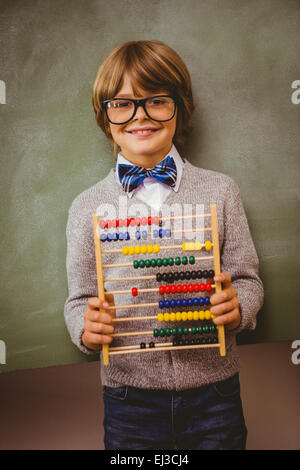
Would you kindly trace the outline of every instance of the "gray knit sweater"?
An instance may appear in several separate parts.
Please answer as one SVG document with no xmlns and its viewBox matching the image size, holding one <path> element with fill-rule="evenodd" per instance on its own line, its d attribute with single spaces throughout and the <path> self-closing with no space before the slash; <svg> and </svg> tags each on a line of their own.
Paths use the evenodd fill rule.
<svg viewBox="0 0 300 470">
<path fill-rule="evenodd" d="M 231 331 L 225 330 L 226 356 L 220 357 L 218 348 L 193 349 L 110 356 L 110 365 L 104 366 L 101 358 L 101 384 L 113 387 L 125 385 L 142 388 L 157 389 L 181 390 L 200 386 L 228 378 L 239 370 L 239 359 L 236 344 L 236 334 L 245 329 L 254 329 L 256 325 L 256 316 L 263 303 L 263 285 L 259 275 L 259 263 L 240 196 L 239 188 L 232 178 L 221 173 L 196 167 L 186 160 L 178 193 L 173 191 L 164 204 L 204 204 L 205 211 L 209 212 L 211 202 L 217 205 L 221 259 L 221 271 L 231 274 L 233 285 L 237 291 L 240 305 L 241 321 L 239 327 Z M 114 167 L 105 178 L 77 196 L 70 207 L 66 232 L 67 240 L 67 257 L 66 262 L 69 292 L 64 309 L 65 321 L 73 342 L 84 354 L 98 354 L 87 349 L 81 341 L 84 325 L 84 312 L 87 307 L 88 297 L 97 297 L 97 281 L 94 249 L 93 214 L 101 203 L 113 204 L 116 209 L 116 216 L 107 218 L 118 218 L 118 206 L 120 196 L 126 196 L 122 189 L 115 181 Z M 154 320 L 118 323 L 115 332 L 137 331 L 148 331 L 168 324 L 159 324 Z M 153 297 L 148 293 L 143 293 L 134 298 L 129 294 L 114 294 L 115 305 L 138 303 L 153 302 L 160 298 L 171 298 L 166 294 L 162 297 L 157 294 Z M 158 268 L 149 268 L 141 270 L 114 267 L 104 271 L 107 278 L 157 274 Z M 142 288 L 157 286 L 153 281 L 133 282 L 129 280 L 119 283 L 112 281 L 105 283 L 106 291 L 130 289 L 134 286 Z M 158 307 L 117 309 L 117 317 L 156 315 L 160 311 Z M 113 346 L 126 345 L 152 341 L 150 336 L 114 338 Z M 141 258 L 113 254 L 103 255 L 103 263 L 122 263 Z M 163 238 L 158 241 L 148 240 L 130 240 L 130 245 L 146 244 L 173 245 L 181 242 Z M 180 266 L 180 270 L 203 269 L 210 269 L 214 266 L 208 262 L 205 266 L 201 264 Z M 102 248 L 121 248 L 126 242 L 118 242 L 102 243 Z M 161 257 L 183 256 L 177 249 L 161 252 Z M 127 198 L 128 211 L 136 201 Z M 160 268 L 159 272 L 170 272 L 171 267 Z M 181 294 L 176 297 L 193 297 L 193 295 Z M 210 220 L 205 218 L 205 226 L 210 226 Z M 159 340 L 169 342 L 171 338 L 160 338 Z M 176 323 L 171 326 L 181 326 Z"/>
</svg>

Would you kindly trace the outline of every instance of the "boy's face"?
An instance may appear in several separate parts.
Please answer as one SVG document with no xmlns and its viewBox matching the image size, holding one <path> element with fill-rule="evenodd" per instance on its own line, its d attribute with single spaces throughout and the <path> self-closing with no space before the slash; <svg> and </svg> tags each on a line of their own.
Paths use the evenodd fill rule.
<svg viewBox="0 0 300 470">
<path fill-rule="evenodd" d="M 113 140 L 120 146 L 123 156 L 132 163 L 145 168 L 152 168 L 164 158 L 170 150 L 172 146 L 172 140 L 176 130 L 177 109 L 174 117 L 170 121 L 162 122 L 158 122 L 151 119 L 147 116 L 143 108 L 139 106 L 133 119 L 125 124 L 120 125 L 110 124 L 110 128 Z M 125 74 L 123 85 L 115 98 L 145 98 L 158 94 L 170 94 L 165 90 L 160 90 L 157 92 L 144 92 L 142 97 L 134 96 L 130 80 Z M 150 128 L 156 130 L 142 135 L 131 131 L 137 130 L 143 128 Z"/>
</svg>

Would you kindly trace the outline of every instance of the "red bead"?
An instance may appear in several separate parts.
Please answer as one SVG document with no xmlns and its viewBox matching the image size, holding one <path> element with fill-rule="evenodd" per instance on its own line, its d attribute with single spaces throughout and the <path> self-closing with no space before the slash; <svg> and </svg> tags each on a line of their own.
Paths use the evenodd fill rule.
<svg viewBox="0 0 300 470">
<path fill-rule="evenodd" d="M 205 291 L 205 285 L 206 284 L 202 283 L 200 285 L 200 290 L 201 292 Z"/>
<path fill-rule="evenodd" d="M 113 219 L 111 222 L 111 226 L 115 228 L 116 226 L 116 219 Z"/>
<path fill-rule="evenodd" d="M 153 225 L 154 224 L 158 224 L 159 222 L 159 217 L 158 216 L 154 216 L 152 220 Z"/>
<path fill-rule="evenodd" d="M 171 286 L 170 285 L 166 285 L 165 288 L 165 293 L 169 294 L 171 290 Z"/>
<path fill-rule="evenodd" d="M 205 285 L 206 289 L 206 291 L 211 291 L 212 288 L 211 283 L 206 283 L 206 287 Z"/>
<path fill-rule="evenodd" d="M 165 289 L 164 286 L 159 286 L 159 294 L 164 294 L 165 293 Z"/>
<path fill-rule="evenodd" d="M 181 285 L 177 285 L 176 287 L 176 291 L 177 293 L 181 293 L 182 291 L 182 286 Z"/>
<path fill-rule="evenodd" d="M 194 290 L 195 292 L 199 292 L 200 288 L 200 285 L 197 283 L 195 283 L 194 286 Z"/>
<path fill-rule="evenodd" d="M 138 292 L 138 289 L 135 287 L 133 287 L 132 290 L 132 296 L 137 296 Z"/>
<path fill-rule="evenodd" d="M 148 225 L 151 225 L 152 223 L 152 219 L 150 215 L 148 218 Z"/>
<path fill-rule="evenodd" d="M 116 219 L 116 226 L 119 227 L 119 219 Z"/>
<path fill-rule="evenodd" d="M 142 225 L 147 225 L 147 218 L 145 217 L 144 216 L 141 220 Z"/>
<path fill-rule="evenodd" d="M 138 216 L 135 220 L 136 220 L 136 225 L 139 226 L 140 226 L 141 220 Z"/>
<path fill-rule="evenodd" d="M 185 283 L 183 286 L 182 284 L 182 292 L 185 293 L 188 291 L 188 287 Z"/>
<path fill-rule="evenodd" d="M 100 220 L 100 226 L 102 229 L 105 228 L 106 222 L 105 220 Z"/>
<path fill-rule="evenodd" d="M 109 220 L 106 221 L 107 228 L 111 228 L 111 221 Z"/>
<path fill-rule="evenodd" d="M 194 288 L 193 284 L 188 284 L 187 288 L 188 286 L 188 290 L 190 293 L 193 292 Z"/>
<path fill-rule="evenodd" d="M 176 293 L 176 285 L 172 285 L 171 288 L 171 293 Z"/>
<path fill-rule="evenodd" d="M 131 219 L 127 218 L 126 221 L 126 226 L 129 226 L 130 222 Z"/>
<path fill-rule="evenodd" d="M 130 221 L 130 226 L 134 226 L 135 224 L 135 218 L 131 218 Z"/>
</svg>

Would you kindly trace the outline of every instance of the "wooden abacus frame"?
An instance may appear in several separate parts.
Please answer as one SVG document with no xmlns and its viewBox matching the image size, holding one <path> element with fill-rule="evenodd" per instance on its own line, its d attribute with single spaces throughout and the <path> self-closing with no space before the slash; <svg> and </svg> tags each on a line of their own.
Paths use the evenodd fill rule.
<svg viewBox="0 0 300 470">
<path fill-rule="evenodd" d="M 218 347 L 221 357 L 226 355 L 224 325 L 217 325 L 218 339 L 218 343 L 210 344 L 196 344 L 175 346 L 170 343 L 161 343 L 161 347 L 156 345 L 154 348 L 148 348 L 142 349 L 138 346 L 111 347 L 107 344 L 102 344 L 103 361 L 104 365 L 109 365 L 109 355 L 164 351 L 171 350 L 205 348 Z M 122 252 L 122 249 L 102 250 L 99 233 L 99 216 L 94 212 L 93 217 L 94 236 L 97 276 L 98 294 L 98 298 L 103 301 L 106 294 L 104 287 L 103 265 L 102 258 L 103 254 L 113 252 L 111 251 Z M 205 257 L 195 258 L 198 260 L 213 259 L 215 276 L 220 273 L 220 256 L 218 230 L 218 223 L 216 205 L 211 203 L 210 208 L 210 213 L 201 215 L 172 217 L 168 219 L 172 219 L 190 217 L 211 217 L 211 227 L 202 229 L 203 230 L 208 230 L 212 232 L 212 237 L 213 257 Z M 112 321 L 116 322 L 150 319 L 157 319 L 157 316 L 117 318 Z M 146 304 L 137 304 L 109 307 L 107 310 L 111 309 L 126 308 L 130 307 L 138 308 L 142 306 L 157 306 L 157 303 L 148 303 Z M 112 334 L 111 337 L 124 336 L 129 336 L 153 334 L 153 331 L 138 332 Z M 221 282 L 216 282 L 212 286 L 218 294 L 222 289 Z M 161 249 L 182 249 L 182 245 L 175 245 L 173 246 L 162 246 Z M 124 278 L 112 278 L 106 280 L 117 281 L 128 280 L 128 276 Z M 113 291 L 110 293 L 127 293 L 131 291 Z M 119 265 L 117 263 L 112 265 L 104 265 L 107 268 Z M 140 279 L 140 277 L 133 277 L 129 279 L 135 280 Z M 145 289 L 148 291 L 157 291 L 157 289 Z M 148 279 L 156 276 L 143 276 Z M 100 309 L 100 312 L 105 312 L 106 310 Z M 168 218 L 161 219 L 159 220 L 167 220 Z M 144 290 L 138 289 L 142 292 Z"/>
</svg>

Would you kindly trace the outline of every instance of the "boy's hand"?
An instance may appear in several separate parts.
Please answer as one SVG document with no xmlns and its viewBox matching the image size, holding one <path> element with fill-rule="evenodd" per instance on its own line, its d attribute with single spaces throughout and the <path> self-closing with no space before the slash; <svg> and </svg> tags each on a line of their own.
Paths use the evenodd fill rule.
<svg viewBox="0 0 300 470">
<path fill-rule="evenodd" d="M 99 309 L 106 309 L 110 306 L 114 306 L 114 298 L 113 294 L 107 294 L 105 295 L 106 301 L 102 301 L 95 297 L 90 297 L 88 300 L 88 306 L 84 314 L 84 332 L 81 339 L 83 344 L 87 347 L 96 351 L 100 351 L 102 344 L 110 344 L 112 341 L 111 335 L 115 329 L 115 325 L 112 319 L 115 315 L 115 309 L 109 310 L 106 312 L 101 313 Z"/>
<path fill-rule="evenodd" d="M 214 281 L 219 281 L 223 283 L 223 290 L 219 293 L 215 293 L 210 297 L 210 301 L 213 306 L 210 310 L 213 315 L 216 315 L 216 317 L 213 321 L 215 325 L 225 325 L 228 330 L 231 330 L 239 326 L 241 319 L 239 307 L 239 302 L 237 296 L 237 292 L 232 285 L 231 280 L 231 274 L 221 273 L 214 277 Z"/>
</svg>

